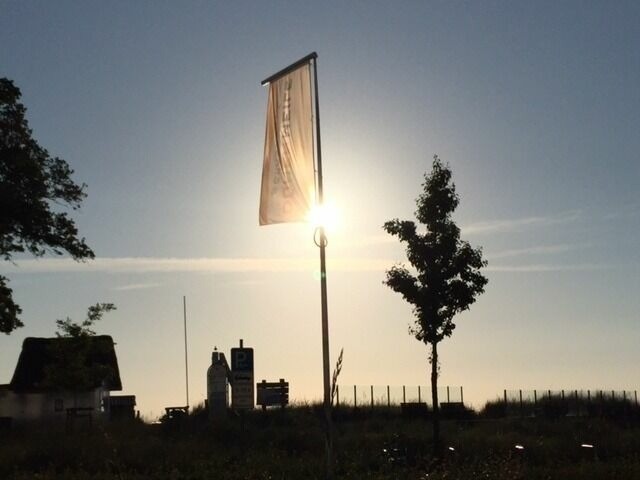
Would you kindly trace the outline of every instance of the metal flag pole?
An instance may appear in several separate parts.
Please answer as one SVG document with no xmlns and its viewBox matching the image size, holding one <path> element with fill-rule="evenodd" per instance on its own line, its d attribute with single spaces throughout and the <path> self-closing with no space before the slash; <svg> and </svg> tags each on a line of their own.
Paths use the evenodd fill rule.
<svg viewBox="0 0 640 480">
<path fill-rule="evenodd" d="M 327 286 L 326 263 L 326 250 L 327 241 L 324 226 L 320 225 L 318 230 L 319 236 L 320 263 L 321 301 L 322 341 L 323 360 L 324 406 L 326 423 L 327 461 L 327 478 L 333 478 L 333 433 L 331 413 L 330 359 L 329 344 Z M 317 54 L 313 57 L 314 71 L 314 85 L 315 107 L 317 182 L 317 193 L 319 206 L 323 206 L 323 181 L 320 128 L 320 117 L 317 70 Z"/>
<path fill-rule="evenodd" d="M 184 329 L 184 339 L 185 361 L 185 368 L 186 390 L 186 406 L 188 411 L 189 405 L 189 391 L 188 368 L 188 361 L 187 338 L 187 328 L 186 305 L 186 296 L 183 296 L 183 307 Z"/>
<path fill-rule="evenodd" d="M 324 226 L 320 225 L 316 231 L 318 238 L 316 244 L 320 249 L 321 293 L 322 346 L 323 360 L 323 383 L 324 391 L 323 400 L 326 424 L 326 478 L 329 480 L 333 479 L 333 432 L 331 414 L 330 356 L 329 344 L 326 260 L 326 251 L 327 241 Z M 313 52 L 269 77 L 260 83 L 266 85 L 295 70 L 313 61 L 314 72 L 315 120 L 316 169 L 317 173 L 316 182 L 316 200 L 319 207 L 323 206 L 323 184 L 320 131 L 320 119 L 317 72 L 317 53 Z"/>
</svg>

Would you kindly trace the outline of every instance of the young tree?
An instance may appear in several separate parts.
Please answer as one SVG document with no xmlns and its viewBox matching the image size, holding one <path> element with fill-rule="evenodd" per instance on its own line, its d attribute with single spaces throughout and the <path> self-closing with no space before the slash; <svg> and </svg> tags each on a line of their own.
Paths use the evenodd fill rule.
<svg viewBox="0 0 640 480">
<path fill-rule="evenodd" d="M 79 323 L 74 322 L 68 317 L 64 320 L 56 320 L 57 330 L 56 335 L 61 341 L 52 342 L 50 348 L 51 363 L 45 368 L 45 380 L 47 385 L 72 391 L 76 393 L 93 388 L 103 380 L 109 378 L 113 373 L 109 367 L 103 363 L 94 362 L 96 356 L 103 356 L 107 353 L 109 345 L 100 337 L 96 337 L 96 333 L 92 328 L 95 322 L 99 321 L 104 314 L 117 309 L 112 303 L 98 303 L 88 308 L 86 319 Z"/>
<path fill-rule="evenodd" d="M 79 239 L 76 225 L 66 212 L 53 210 L 53 206 L 78 209 L 86 195 L 84 191 L 86 185 L 77 185 L 71 178 L 73 172 L 65 160 L 52 156 L 34 140 L 25 117 L 26 109 L 19 101 L 22 92 L 8 78 L 0 78 L 0 256 L 10 261 L 14 253 L 28 252 L 36 256 L 41 256 L 48 252 L 60 255 L 67 251 L 75 261 L 94 257 L 94 253 L 86 244 L 84 238 Z M 22 310 L 13 300 L 12 290 L 7 286 L 7 278 L 0 275 L 0 332 L 9 333 L 23 324 L 18 317 Z"/>
<path fill-rule="evenodd" d="M 460 230 L 451 217 L 459 202 L 459 198 L 455 191 L 451 170 L 435 155 L 431 172 L 425 175 L 422 194 L 417 199 L 416 219 L 425 227 L 425 231 L 421 233 L 413 221 L 401 221 L 397 219 L 386 222 L 383 227 L 388 233 L 395 236 L 406 245 L 407 259 L 415 271 L 415 275 L 403 265 L 396 265 L 386 272 L 385 284 L 402 295 L 405 300 L 413 305 L 415 320 L 409 331 L 418 340 L 430 347 L 431 382 L 433 409 L 433 423 L 434 447 L 437 453 L 440 449 L 440 429 L 437 384 L 439 368 L 437 347 L 440 341 L 451 335 L 455 327 L 453 319 L 456 314 L 467 309 L 483 291 L 488 281 L 479 270 L 488 264 L 482 258 L 481 248 L 473 249 L 469 243 L 460 239 Z"/>
<path fill-rule="evenodd" d="M 95 322 L 101 320 L 104 314 L 117 309 L 113 303 L 96 303 L 96 304 L 88 307 L 87 318 L 80 323 L 73 322 L 68 316 L 65 320 L 57 319 L 56 323 L 58 330 L 55 335 L 58 337 L 84 338 L 86 337 L 95 336 L 95 332 L 91 328 Z"/>
</svg>

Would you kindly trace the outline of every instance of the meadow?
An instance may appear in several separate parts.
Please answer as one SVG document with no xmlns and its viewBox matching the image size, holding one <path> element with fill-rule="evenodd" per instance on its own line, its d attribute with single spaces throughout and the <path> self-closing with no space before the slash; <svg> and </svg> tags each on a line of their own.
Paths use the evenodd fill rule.
<svg viewBox="0 0 640 480">
<path fill-rule="evenodd" d="M 431 426 L 429 418 L 403 416 L 397 407 L 337 408 L 335 413 L 336 475 L 337 479 L 595 479 L 640 479 L 640 417 L 635 406 L 612 411 L 626 415 L 599 415 L 595 417 L 549 415 L 503 418 L 497 401 L 477 413 L 471 411 L 457 419 L 443 421 L 445 452 L 440 460 L 432 455 Z M 252 479 L 323 479 L 324 454 L 323 415 L 318 405 L 296 405 L 282 410 L 249 412 L 243 419 L 233 415 L 211 424 L 202 408 L 197 408 L 189 417 L 173 423 L 147 424 L 140 421 L 98 424 L 69 433 L 63 428 L 16 428 L 0 433 L 0 479 Z"/>
</svg>

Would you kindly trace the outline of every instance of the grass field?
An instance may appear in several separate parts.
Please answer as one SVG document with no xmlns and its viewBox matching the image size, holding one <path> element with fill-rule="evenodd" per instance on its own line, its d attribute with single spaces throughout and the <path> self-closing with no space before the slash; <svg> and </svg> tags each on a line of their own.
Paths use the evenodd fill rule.
<svg viewBox="0 0 640 480">
<path fill-rule="evenodd" d="M 243 420 L 233 416 L 210 425 L 202 411 L 197 411 L 182 423 L 174 425 L 149 425 L 141 422 L 95 425 L 89 430 L 67 434 L 63 429 L 17 429 L 0 433 L 0 479 L 39 479 L 323 479 L 324 450 L 321 409 L 314 406 L 297 406 L 283 411 L 251 412 Z M 403 418 L 399 409 L 378 408 L 341 408 L 336 411 L 336 478 L 344 479 L 640 479 L 640 425 L 637 421 L 579 417 L 494 419 L 475 414 L 464 420 L 447 420 L 442 424 L 447 454 L 437 463 L 431 453 L 431 426 L 427 418 Z"/>
</svg>

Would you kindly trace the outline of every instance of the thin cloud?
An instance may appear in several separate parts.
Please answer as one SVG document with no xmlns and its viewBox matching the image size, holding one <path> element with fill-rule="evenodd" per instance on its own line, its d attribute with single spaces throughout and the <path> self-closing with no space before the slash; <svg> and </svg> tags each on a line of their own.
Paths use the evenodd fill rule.
<svg viewBox="0 0 640 480">
<path fill-rule="evenodd" d="M 126 291 L 153 288 L 161 286 L 161 283 L 138 283 L 134 284 L 130 284 L 118 286 L 114 287 L 113 290 L 118 291 Z"/>
<path fill-rule="evenodd" d="M 235 280 L 223 282 L 223 285 L 240 286 L 245 286 L 249 287 L 254 286 L 258 286 L 263 285 L 267 283 L 267 281 L 263 279 L 260 280 L 256 279 L 246 279 L 244 280 Z"/>
<path fill-rule="evenodd" d="M 24 260 L 8 269 L 12 273 L 88 273 L 95 272 L 116 274 L 123 273 L 133 274 L 156 273 L 248 273 L 271 272 L 296 272 L 315 271 L 318 267 L 318 258 L 173 258 L 151 257 L 119 257 L 115 258 L 103 257 L 84 263 L 79 263 L 67 258 L 57 259 L 30 259 Z M 329 268 L 338 271 L 372 271 L 381 270 L 389 266 L 390 261 L 364 258 L 329 258 L 328 263 Z"/>
<path fill-rule="evenodd" d="M 572 210 L 555 215 L 545 216 L 535 216 L 516 219 L 500 220 L 480 222 L 461 227 L 464 234 L 480 234 L 501 233 L 519 231 L 529 228 L 534 228 L 545 227 L 577 221 L 581 218 L 581 212 L 577 210 Z"/>
<path fill-rule="evenodd" d="M 582 218 L 582 212 L 578 210 L 571 210 L 554 215 L 544 216 L 536 216 L 514 219 L 497 220 L 477 222 L 461 227 L 462 234 L 470 234 L 470 235 L 513 232 L 533 228 L 540 228 L 573 222 Z M 335 245 L 342 248 L 366 247 L 387 244 L 398 243 L 398 239 L 394 236 L 385 233 L 383 234 L 349 238 L 342 241 L 337 241 Z M 551 249 L 546 252 L 542 250 L 539 253 L 556 253 L 551 251 L 554 247 L 548 247 Z M 538 253 L 532 250 L 530 253 Z"/>
<path fill-rule="evenodd" d="M 317 272 L 319 267 L 317 258 L 280 259 L 276 258 L 265 259 L 253 258 L 171 258 L 146 257 L 122 257 L 118 258 L 98 258 L 88 263 L 79 263 L 69 259 L 30 259 L 21 261 L 19 265 L 12 266 L 9 273 L 19 274 L 48 273 L 95 273 L 118 274 L 156 274 L 179 273 L 208 273 L 213 274 L 236 273 L 276 273 L 299 272 Z M 389 259 L 360 258 L 329 258 L 327 262 L 329 271 L 338 272 L 371 272 L 382 273 L 399 262 Z M 612 267 L 607 265 L 584 264 L 576 265 L 548 264 L 518 265 L 490 265 L 485 271 L 492 272 L 535 272 L 595 270 Z M 134 283 L 115 288 L 122 290 L 133 290 L 139 288 L 151 288 L 159 285 L 147 283 Z M 403 259 L 400 263 L 408 264 Z"/>
<path fill-rule="evenodd" d="M 605 214 L 603 218 L 606 220 L 614 220 L 628 218 L 637 217 L 640 213 L 640 203 L 636 202 L 628 205 L 616 208 L 616 210 Z"/>
<path fill-rule="evenodd" d="M 568 252 L 585 246 L 584 244 L 560 244 L 562 245 L 539 246 L 517 249 L 513 249 L 492 253 L 488 253 L 485 257 L 489 260 L 504 258 L 533 255 L 549 255 Z"/>
<path fill-rule="evenodd" d="M 489 265 L 485 270 L 489 272 L 508 272 L 519 273 L 551 272 L 572 271 L 593 271 L 607 269 L 612 267 L 611 265 L 603 264 L 576 264 L 570 265 L 554 264 L 532 264 L 528 265 L 520 265 L 516 266 L 510 265 L 495 266 Z"/>
<path fill-rule="evenodd" d="M 342 241 L 338 240 L 334 243 L 337 247 L 346 248 L 366 247 L 394 243 L 398 243 L 398 239 L 392 235 L 386 234 L 382 234 L 378 235 L 373 235 L 346 239 Z"/>
</svg>

